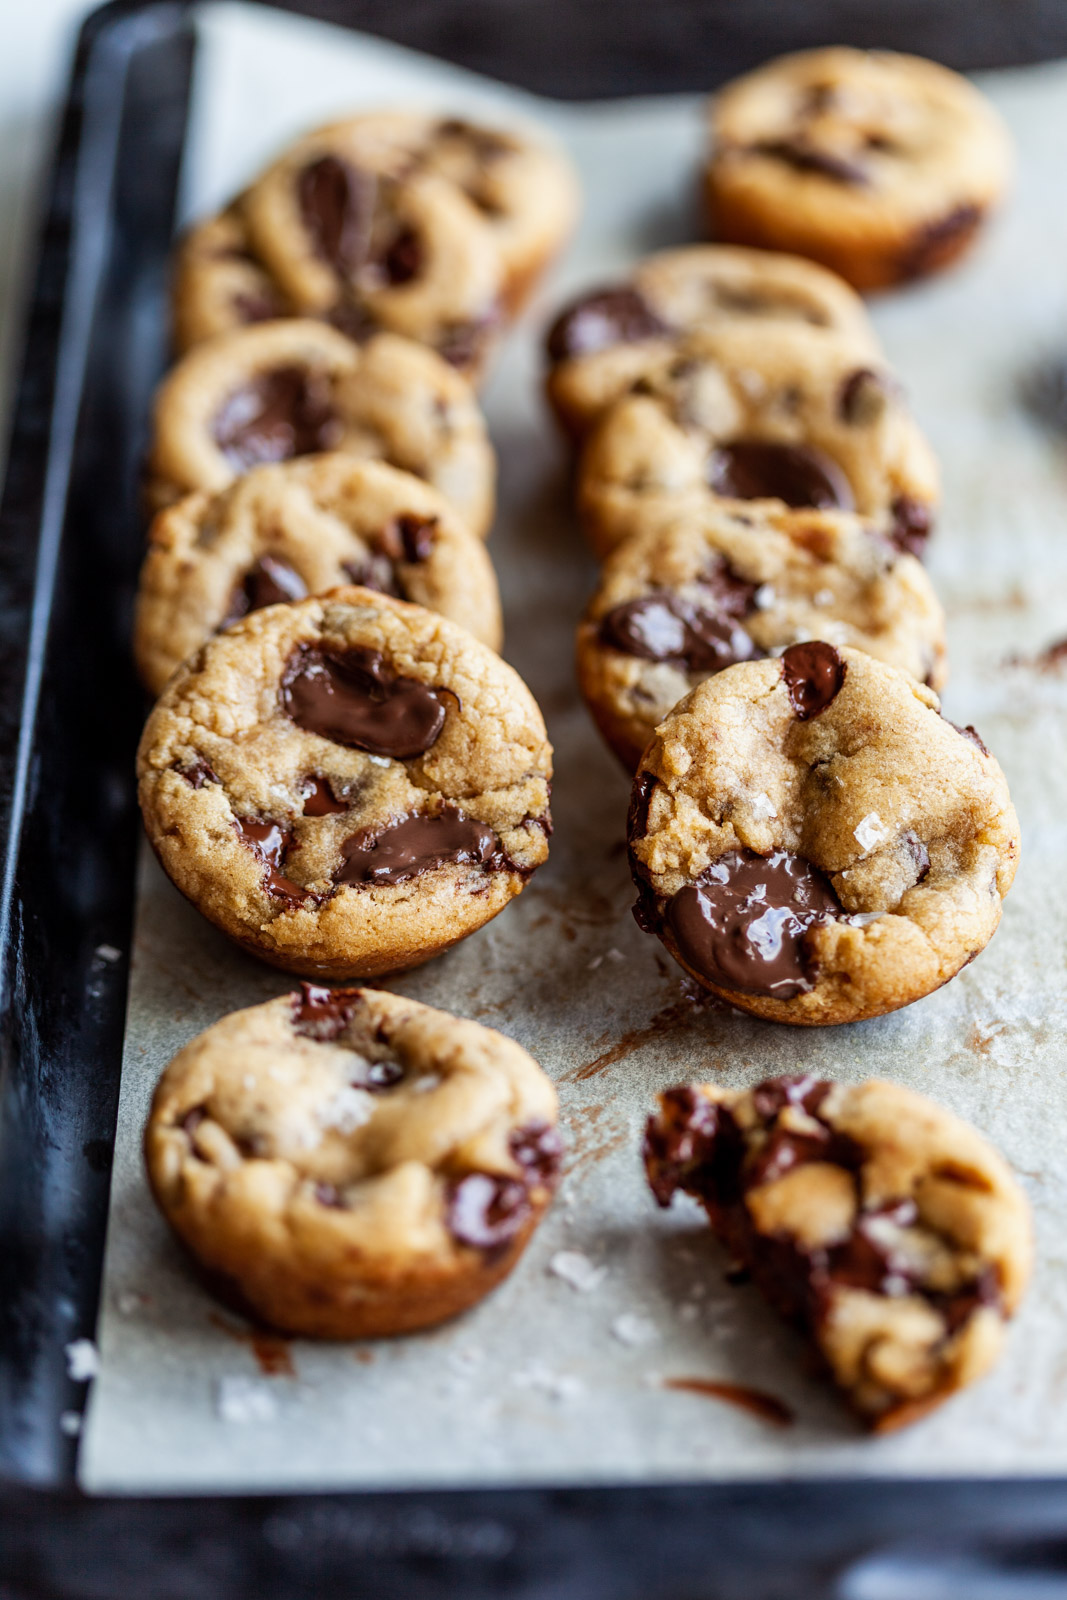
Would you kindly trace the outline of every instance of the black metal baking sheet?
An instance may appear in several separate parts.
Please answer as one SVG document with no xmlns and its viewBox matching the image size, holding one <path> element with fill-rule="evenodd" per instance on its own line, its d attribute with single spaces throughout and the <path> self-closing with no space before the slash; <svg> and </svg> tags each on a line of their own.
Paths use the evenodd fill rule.
<svg viewBox="0 0 1067 1600">
<path fill-rule="evenodd" d="M 0 819 L 5 845 L 0 921 L 0 1468 L 0 1596 L 295 1596 L 308 1595 L 722 1596 L 837 1595 L 845 1599 L 1067 1595 L 1067 1485 L 1059 1482 L 784 1484 L 160 1501 L 89 1499 L 73 1493 L 74 1444 L 59 1422 L 85 1391 L 66 1377 L 65 1344 L 94 1330 L 127 982 L 124 957 L 129 941 L 137 825 L 131 763 L 143 707 L 127 661 L 130 610 L 143 539 L 134 490 L 149 395 L 164 359 L 163 292 L 195 42 L 186 5 L 121 1 L 90 18 L 81 35 L 52 181 L 0 520 Z M 639 68 L 617 40 L 639 36 L 656 7 L 506 5 L 467 10 L 412 1 L 384 17 L 380 6 L 348 7 L 344 18 L 528 83 L 551 17 L 578 48 L 559 53 L 553 91 L 585 94 L 693 84 L 693 28 L 705 39 L 701 82 L 735 69 L 738 31 L 758 56 L 798 41 L 757 7 L 748 34 L 733 16 L 730 48 L 713 60 L 716 7 L 667 7 L 658 46 Z M 812 8 L 813 37 L 868 39 L 869 14 Z M 931 6 L 923 29 L 902 39 L 903 7 L 877 40 L 934 51 L 946 7 Z M 1067 51 L 1067 9 L 1042 8 L 1041 55 Z M 993 4 L 967 13 L 979 62 L 1006 9 Z M 287 7 L 338 21 L 338 6 L 325 3 Z M 613 64 L 605 82 L 599 41 Z M 686 14 L 670 43 L 671 14 Z"/>
</svg>

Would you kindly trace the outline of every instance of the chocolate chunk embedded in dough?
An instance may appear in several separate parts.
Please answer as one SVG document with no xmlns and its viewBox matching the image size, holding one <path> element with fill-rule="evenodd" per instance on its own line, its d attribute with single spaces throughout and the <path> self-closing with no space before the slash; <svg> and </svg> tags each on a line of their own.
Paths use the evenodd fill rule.
<svg viewBox="0 0 1067 1600">
<path fill-rule="evenodd" d="M 343 276 L 348 276 L 365 260 L 368 252 L 377 181 L 373 176 L 332 155 L 326 155 L 305 167 L 298 176 L 297 190 L 301 216 L 317 254 Z"/>
<path fill-rule="evenodd" d="M 788 647 L 781 657 L 782 671 L 793 710 L 799 720 L 807 721 L 826 710 L 840 691 L 846 676 L 846 663 L 835 648 L 824 641 L 814 640 Z"/>
<path fill-rule="evenodd" d="M 842 908 L 827 878 L 803 858 L 782 850 L 765 857 L 743 850 L 727 852 L 707 868 L 697 883 L 683 888 L 668 902 L 665 915 L 668 928 L 685 963 L 711 983 L 727 988 L 787 1000 L 812 988 L 805 934 L 814 924 L 842 915 Z"/>
<path fill-rule="evenodd" d="M 332 449 L 340 440 L 343 427 L 333 406 L 330 383 L 325 374 L 294 365 L 271 369 L 229 395 L 216 415 L 212 431 L 217 447 L 238 474 L 256 465 Z"/>
<path fill-rule="evenodd" d="M 505 864 L 499 838 L 492 829 L 452 808 L 433 815 L 421 814 L 405 818 L 385 829 L 365 829 L 351 836 L 342 847 L 342 865 L 334 875 L 338 884 L 392 885 L 406 881 L 427 871 L 451 864 L 501 867 Z"/>
<path fill-rule="evenodd" d="M 788 445 L 753 439 L 739 441 L 718 447 L 711 456 L 708 471 L 708 482 L 716 494 L 733 499 L 777 499 L 794 508 L 853 510 L 854 501 L 850 485 L 841 468 L 825 453 L 809 446 Z"/>
<path fill-rule="evenodd" d="M 299 727 L 345 746 L 396 759 L 408 759 L 425 752 L 435 743 L 445 723 L 446 710 L 438 692 L 413 679 L 397 676 L 386 666 L 380 652 L 360 648 L 337 654 L 303 646 L 293 653 L 282 679 L 281 696 L 284 710 Z"/>
<path fill-rule="evenodd" d="M 670 333 L 668 325 L 656 314 L 636 289 L 627 285 L 598 291 L 575 302 L 557 318 L 547 336 L 547 348 L 550 359 L 555 362 L 593 353 L 618 343 L 633 343 Z"/>
</svg>

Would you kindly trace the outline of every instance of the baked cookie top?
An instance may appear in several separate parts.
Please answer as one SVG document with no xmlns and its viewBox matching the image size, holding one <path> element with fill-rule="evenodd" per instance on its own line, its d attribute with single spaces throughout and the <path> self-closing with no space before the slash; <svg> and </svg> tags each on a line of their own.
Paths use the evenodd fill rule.
<svg viewBox="0 0 1067 1600">
<path fill-rule="evenodd" d="M 582 690 L 604 735 L 632 770 L 658 722 L 699 682 L 735 662 L 779 653 L 788 646 L 815 638 L 860 649 L 940 689 L 946 676 L 943 611 L 925 571 L 914 557 L 899 551 L 867 522 L 852 513 L 785 510 L 755 503 L 711 505 L 623 541 L 606 558 L 597 588 L 578 631 L 578 670 Z"/>
<path fill-rule="evenodd" d="M 629 826 L 631 864 L 640 897 L 635 913 L 694 977 L 742 1009 L 775 1020 L 813 1025 L 858 1020 L 907 1005 L 948 981 L 985 946 L 994 931 L 1017 865 L 1019 829 L 1002 771 L 972 729 L 960 730 L 941 716 L 936 694 L 909 676 L 855 649 L 814 641 L 789 647 L 780 658 L 735 665 L 699 685 L 663 720 L 642 758 L 634 787 Z"/>
<path fill-rule="evenodd" d="M 648 1126 L 644 1158 L 653 1192 L 664 1206 L 679 1188 L 703 1201 L 716 1232 L 779 1310 L 805 1324 L 834 1378 L 858 1413 L 880 1432 L 914 1420 L 987 1370 L 1002 1348 L 1005 1321 L 1018 1307 L 1032 1268 L 1031 1222 L 1027 1201 L 1005 1161 L 973 1127 L 941 1106 L 899 1085 L 877 1080 L 845 1085 L 810 1076 L 774 1078 L 741 1093 L 706 1084 L 667 1091 Z"/>
<path fill-rule="evenodd" d="M 412 966 L 454 943 L 496 914 L 548 855 L 550 750 L 538 706 L 515 671 L 463 629 L 434 613 L 361 587 L 253 612 L 205 644 L 172 678 L 146 724 L 138 756 L 139 796 L 149 837 L 172 880 L 211 920 L 263 958 L 304 975 L 366 976 Z"/>
<path fill-rule="evenodd" d="M 185 342 L 259 318 L 259 307 L 269 303 L 292 314 L 324 316 L 356 337 L 384 329 L 427 344 L 470 376 L 482 372 L 493 335 L 569 232 L 577 215 L 578 191 L 572 169 L 561 152 L 522 132 L 486 128 L 460 119 L 417 112 L 387 111 L 364 114 L 312 131 L 296 142 L 241 195 L 227 214 L 240 236 L 227 255 L 211 251 L 215 218 L 192 231 L 179 256 L 175 301 L 177 332 Z M 233 269 L 234 250 L 261 280 Z"/>
<path fill-rule="evenodd" d="M 673 350 L 673 342 L 683 333 L 735 323 L 752 324 L 772 335 L 780 325 L 799 325 L 850 340 L 860 356 L 880 357 L 880 348 L 861 299 L 839 276 L 803 258 L 769 251 L 714 244 L 689 246 L 657 253 L 640 261 L 626 282 L 586 292 L 562 311 L 550 330 L 546 344 L 551 365 L 548 380 L 548 397 L 565 428 L 580 439 L 615 400 L 628 390 L 650 364 L 654 366 Z"/>
<path fill-rule="evenodd" d="M 173 368 L 157 390 L 148 471 L 148 497 L 156 508 L 192 491 L 218 492 L 254 466 L 335 450 L 364 459 L 380 459 L 427 481 L 452 504 L 475 534 L 485 536 L 493 515 L 495 461 L 478 404 L 464 379 L 429 349 L 391 334 L 379 334 L 361 345 L 322 323 L 304 318 L 271 322 L 219 336 L 196 347 Z"/>
<path fill-rule="evenodd" d="M 687 334 L 656 366 L 650 365 L 629 391 L 606 413 L 586 443 L 579 468 L 579 507 L 594 547 L 602 554 L 625 536 L 711 499 L 767 501 L 798 508 L 855 510 L 876 520 L 891 538 L 911 542 L 929 532 L 939 479 L 932 452 L 908 411 L 897 380 L 882 362 L 859 357 L 853 344 L 801 326 L 783 325 L 772 331 L 738 324 Z"/>
<path fill-rule="evenodd" d="M 938 268 L 965 243 L 986 210 L 1000 198 L 1011 172 L 1011 149 L 1001 118 L 965 78 L 931 61 L 890 52 L 832 48 L 784 56 L 733 82 L 716 95 L 710 114 L 713 143 L 708 183 L 712 209 L 730 238 L 801 250 L 835 266 L 860 287 L 877 287 Z"/>
<path fill-rule="evenodd" d="M 163 1210 L 195 1249 L 204 1240 L 254 1260 L 260 1252 L 319 1277 L 324 1300 L 338 1279 L 357 1277 L 401 1289 L 413 1268 L 441 1272 L 508 1247 L 546 1205 L 557 1180 L 561 1154 L 555 1088 L 530 1055 L 502 1034 L 382 990 L 326 988 L 304 983 L 300 991 L 227 1016 L 186 1045 L 167 1068 L 155 1093 L 144 1140 L 152 1187 Z"/>
<path fill-rule="evenodd" d="M 443 497 L 422 480 L 376 461 L 362 461 L 339 452 L 253 468 L 224 491 L 189 495 L 157 514 L 150 530 L 148 551 L 141 575 L 135 621 L 135 653 L 141 675 L 153 693 L 159 693 L 174 670 L 214 632 L 256 609 L 355 583 L 425 606 L 464 626 L 490 648 L 500 650 L 502 627 L 497 582 L 488 554 Z"/>
</svg>

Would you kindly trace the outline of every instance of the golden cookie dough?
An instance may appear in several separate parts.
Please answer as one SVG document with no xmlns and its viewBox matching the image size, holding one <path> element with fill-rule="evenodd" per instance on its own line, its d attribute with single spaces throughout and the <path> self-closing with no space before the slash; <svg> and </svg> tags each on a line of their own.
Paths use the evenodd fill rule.
<svg viewBox="0 0 1067 1600">
<path fill-rule="evenodd" d="M 852 343 L 797 324 L 769 330 L 753 324 L 735 324 L 688 334 L 608 410 L 586 442 L 580 464 L 578 500 L 582 520 L 595 551 L 602 556 L 624 537 L 716 499 L 759 500 L 800 508 L 855 510 L 877 522 L 891 538 L 912 539 L 929 531 L 938 493 L 938 473 L 933 453 L 907 409 L 897 381 L 882 361 L 860 357 Z"/>
<path fill-rule="evenodd" d="M 631 772 L 656 728 L 681 698 L 703 680 L 735 662 L 780 653 L 786 646 L 814 638 L 863 650 L 940 690 L 947 676 L 943 611 L 925 571 L 912 555 L 900 552 L 862 519 L 851 513 L 777 510 L 754 503 L 748 507 L 717 505 L 625 540 L 606 558 L 598 586 L 576 635 L 579 685 L 602 735 Z"/>
<path fill-rule="evenodd" d="M 487 535 L 494 509 L 495 461 L 483 418 L 469 385 L 441 358 L 417 343 L 385 333 L 360 345 L 319 321 L 295 319 L 269 322 L 220 336 L 196 347 L 173 368 L 156 392 L 147 488 L 149 506 L 156 510 L 193 491 L 219 492 L 253 466 L 336 450 L 361 459 L 383 460 L 426 481 L 448 501 L 478 537 Z"/>
<path fill-rule="evenodd" d="M 253 468 L 220 494 L 191 494 L 159 513 L 152 524 L 136 607 L 134 648 L 140 673 L 151 692 L 158 695 L 175 669 L 213 633 L 253 610 L 356 583 L 422 605 L 461 625 L 494 651 L 501 647 L 502 625 L 496 576 L 483 543 L 472 535 L 446 501 L 422 480 L 381 463 L 333 453 Z"/>
<path fill-rule="evenodd" d="M 548 399 L 564 431 L 580 441 L 599 417 L 645 373 L 671 352 L 678 337 L 692 331 L 737 323 L 763 328 L 771 337 L 780 326 L 799 325 L 852 341 L 859 356 L 880 359 L 881 349 L 861 299 L 841 278 L 810 261 L 795 256 L 725 245 L 694 245 L 652 254 L 637 265 L 628 281 L 584 294 L 560 313 L 546 340 L 550 364 L 547 380 Z"/>
<path fill-rule="evenodd" d="M 1019 826 L 1002 771 L 975 732 L 942 719 L 936 694 L 904 673 L 854 649 L 814 641 L 789 647 L 780 658 L 741 663 L 701 683 L 663 720 L 642 758 L 633 791 L 628 831 L 638 901 L 634 914 L 696 980 L 744 1011 L 778 1022 L 813 1025 L 854 1022 L 902 1007 L 941 987 L 984 948 L 997 927 L 1018 860 Z"/>
<path fill-rule="evenodd" d="M 914 1421 L 987 1372 L 998 1357 L 1030 1276 L 1033 1249 L 1030 1211 L 1025 1195 L 1002 1157 L 972 1126 L 926 1097 L 879 1079 L 852 1085 L 798 1076 L 770 1079 L 743 1093 L 708 1084 L 676 1088 L 660 1096 L 660 1109 L 649 1119 L 644 1154 L 651 1187 L 662 1206 L 680 1189 L 702 1202 L 715 1233 L 776 1309 L 805 1330 L 829 1373 L 859 1417 L 874 1431 L 885 1432 Z"/>
<path fill-rule="evenodd" d="M 174 325 L 179 348 L 270 315 L 320 316 L 359 338 L 383 329 L 425 343 L 473 379 L 483 375 L 494 340 L 572 229 L 578 210 L 577 182 L 567 158 L 535 136 L 417 112 L 383 111 L 356 116 L 309 133 L 295 143 L 221 214 L 194 227 L 178 252 L 174 289 Z"/>
<path fill-rule="evenodd" d="M 931 61 L 890 52 L 827 48 L 781 57 L 722 89 L 711 108 L 712 149 L 706 175 L 707 198 L 714 236 L 736 244 L 792 251 L 823 263 L 861 290 L 880 289 L 942 269 L 968 250 L 988 213 L 1000 201 L 1011 175 L 1012 153 L 1006 129 L 990 103 L 963 77 Z"/>
<path fill-rule="evenodd" d="M 356 587 L 253 612 L 205 644 L 172 678 L 145 725 L 138 756 L 139 797 L 148 836 L 168 876 L 205 916 L 252 953 L 272 964 L 307 977 L 361 978 L 410 968 L 447 949 L 499 913 L 548 855 L 551 750 L 537 704 L 515 671 L 458 625 L 418 606 Z"/>
<path fill-rule="evenodd" d="M 437 1324 L 476 1303 L 512 1270 L 552 1197 L 561 1157 L 555 1089 L 537 1063 L 511 1039 L 489 1029 L 393 994 L 371 989 L 332 989 L 304 984 L 301 991 L 231 1014 L 195 1038 L 171 1061 L 156 1090 L 145 1134 L 145 1156 L 153 1193 L 167 1221 L 228 1297 L 287 1334 L 349 1340 L 398 1334 Z"/>
</svg>

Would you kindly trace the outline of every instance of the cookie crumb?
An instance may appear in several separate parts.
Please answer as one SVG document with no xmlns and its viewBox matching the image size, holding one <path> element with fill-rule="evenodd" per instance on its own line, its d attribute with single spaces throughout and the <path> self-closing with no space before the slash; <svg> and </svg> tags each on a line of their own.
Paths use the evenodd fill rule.
<svg viewBox="0 0 1067 1600">
<path fill-rule="evenodd" d="M 122 951 L 114 946 L 106 943 L 98 946 L 94 952 L 95 959 L 108 963 L 114 963 L 121 959 Z"/>
<path fill-rule="evenodd" d="M 585 1385 L 575 1374 L 554 1372 L 540 1363 L 534 1363 L 528 1368 L 515 1373 L 513 1380 L 516 1387 L 531 1389 L 544 1394 L 550 1399 L 561 1402 L 573 1399 L 584 1393 Z"/>
<path fill-rule="evenodd" d="M 659 1339 L 658 1330 L 649 1318 L 636 1313 L 624 1313 L 615 1319 L 611 1326 L 611 1332 L 614 1338 L 624 1345 L 636 1347 L 655 1342 Z"/>
<path fill-rule="evenodd" d="M 82 1430 L 82 1413 L 71 1410 L 66 1410 L 61 1413 L 59 1421 L 60 1430 L 66 1436 L 72 1438 L 78 1437 Z"/>
<path fill-rule="evenodd" d="M 607 1267 L 595 1264 L 581 1252 L 564 1250 L 556 1253 L 548 1263 L 548 1271 L 562 1280 L 575 1290 L 582 1292 L 589 1292 L 597 1288 L 607 1274 Z"/>
</svg>

